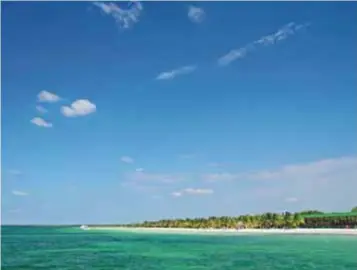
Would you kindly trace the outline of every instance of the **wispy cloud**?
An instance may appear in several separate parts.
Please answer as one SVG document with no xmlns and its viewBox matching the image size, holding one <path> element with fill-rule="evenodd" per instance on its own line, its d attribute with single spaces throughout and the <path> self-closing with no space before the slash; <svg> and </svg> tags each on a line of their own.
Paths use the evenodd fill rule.
<svg viewBox="0 0 357 270">
<path fill-rule="evenodd" d="M 235 196 L 243 203 L 251 202 L 251 198 L 259 198 L 259 202 L 268 205 L 276 207 L 281 207 L 286 209 L 287 205 L 296 209 L 311 208 L 310 207 L 336 211 L 344 207 L 349 207 L 356 203 L 355 189 L 357 191 L 357 157 L 342 157 L 315 161 L 306 163 L 286 165 L 276 169 L 234 173 L 228 172 L 217 174 L 203 174 L 202 179 L 206 181 L 215 181 L 215 185 L 225 189 L 226 198 L 231 198 Z"/>
<path fill-rule="evenodd" d="M 138 168 L 134 170 L 137 172 L 143 172 L 145 170 L 142 168 Z"/>
<path fill-rule="evenodd" d="M 281 168 L 274 170 L 264 170 L 253 172 L 232 173 L 228 172 L 219 173 L 203 174 L 201 178 L 205 181 L 220 181 L 253 180 L 273 180 L 282 179 L 287 181 L 290 179 L 313 179 L 317 180 L 323 177 L 327 177 L 342 172 L 348 172 L 356 175 L 357 180 L 357 157 L 340 157 L 342 158 L 328 159 L 302 164 L 295 164 L 282 166 Z"/>
<path fill-rule="evenodd" d="M 242 175 L 243 174 L 239 174 L 233 173 L 225 172 L 223 173 L 214 173 L 206 174 L 202 175 L 203 180 L 210 182 L 218 182 L 235 180 L 239 179 Z"/>
<path fill-rule="evenodd" d="M 131 181 L 123 181 L 125 182 L 121 182 L 120 185 L 125 188 L 129 188 L 133 189 L 137 191 L 141 191 L 147 193 L 151 193 L 156 192 L 158 191 L 157 186 L 153 185 L 149 185 L 143 184 L 139 182 Z"/>
<path fill-rule="evenodd" d="M 37 104 L 36 109 L 37 111 L 41 113 L 45 113 L 49 111 L 48 110 L 42 106 L 38 105 Z"/>
<path fill-rule="evenodd" d="M 253 51 L 259 47 L 257 46 L 262 46 L 273 45 L 288 38 L 290 36 L 294 35 L 298 31 L 306 27 L 310 24 L 297 24 L 293 22 L 285 25 L 279 29 L 274 33 L 262 37 L 257 40 L 250 43 L 243 47 L 232 50 L 223 56 L 218 59 L 218 63 L 221 67 L 229 64 L 234 61 L 245 57 L 248 53 Z"/>
<path fill-rule="evenodd" d="M 140 2 L 136 1 L 134 2 L 130 2 L 130 5 L 131 4 L 129 8 L 123 9 L 117 4 L 113 3 L 101 2 L 95 2 L 93 3 L 94 5 L 102 10 L 104 14 L 108 15 L 114 18 L 114 19 L 119 26 L 120 27 L 126 29 L 130 28 L 134 24 L 139 22 L 139 18 L 142 12 L 143 8 L 142 4 Z M 120 4 L 124 6 L 124 2 L 120 2 Z"/>
<path fill-rule="evenodd" d="M 218 63 L 218 64 L 222 66 L 227 65 L 234 61 L 238 59 L 244 58 L 247 54 L 248 53 L 248 49 L 246 48 L 239 48 L 237 49 L 231 50 L 230 52 L 219 58 Z"/>
<path fill-rule="evenodd" d="M 205 11 L 201 8 L 191 5 L 190 5 L 188 9 L 188 17 L 192 22 L 197 23 L 202 23 L 205 18 Z"/>
<path fill-rule="evenodd" d="M 15 214 L 21 212 L 21 210 L 19 209 L 11 209 L 7 211 L 9 212 L 7 213 Z"/>
<path fill-rule="evenodd" d="M 207 164 L 210 167 L 216 167 L 216 168 L 220 167 L 224 167 L 233 166 L 234 164 L 235 163 L 225 162 L 211 162 Z"/>
<path fill-rule="evenodd" d="M 179 155 L 179 158 L 184 159 L 191 159 L 195 157 L 195 155 L 193 154 L 183 154 Z"/>
<path fill-rule="evenodd" d="M 185 195 L 207 195 L 212 194 L 215 192 L 211 189 L 193 188 L 185 188 L 185 189 L 178 191 L 172 192 L 171 195 L 175 197 L 179 197 Z"/>
<path fill-rule="evenodd" d="M 72 193 L 77 191 L 77 187 L 75 185 L 71 184 L 70 186 L 69 184 L 68 191 Z"/>
<path fill-rule="evenodd" d="M 204 194 L 212 194 L 213 192 L 213 190 L 211 189 L 202 189 L 198 188 L 198 189 L 191 188 L 187 188 L 183 190 L 184 193 L 189 194 L 199 195 Z"/>
<path fill-rule="evenodd" d="M 122 156 L 120 160 L 125 163 L 130 163 L 128 164 L 134 163 L 134 159 L 128 156 Z"/>
<path fill-rule="evenodd" d="M 18 196 L 28 196 L 29 194 L 29 193 L 22 191 L 17 190 L 13 190 L 12 193 L 13 195 Z"/>
<path fill-rule="evenodd" d="M 290 36 L 293 35 L 299 30 L 308 26 L 310 24 L 297 24 L 293 22 L 292 22 L 288 24 L 279 29 L 278 31 L 272 34 L 263 37 L 256 41 L 254 41 L 254 44 L 265 45 L 272 45 L 280 41 L 284 40 Z"/>
<path fill-rule="evenodd" d="M 180 175 L 174 174 L 157 173 L 141 172 L 136 172 L 134 173 L 130 173 L 125 176 L 128 181 L 139 182 L 143 184 L 162 183 L 173 183 L 178 181 L 183 178 Z"/>
<path fill-rule="evenodd" d="M 281 211 L 296 209 L 315 208 L 320 208 L 327 211 L 337 211 L 345 206 L 349 207 L 356 203 L 355 194 L 357 187 L 357 156 L 326 159 L 298 164 L 287 164 L 273 169 L 250 171 L 233 171 L 234 165 L 219 169 L 219 173 L 199 173 L 169 172 L 165 173 L 155 172 L 132 172 L 124 175 L 122 185 L 150 195 L 157 194 L 165 194 L 175 197 L 180 197 L 211 194 L 218 190 L 217 195 L 220 200 L 225 200 L 231 204 L 249 204 L 248 211 L 263 211 L 274 209 Z"/>
<path fill-rule="evenodd" d="M 37 97 L 39 102 L 43 102 L 52 103 L 56 102 L 60 100 L 60 97 L 57 95 L 53 93 L 49 92 L 45 90 L 44 90 L 40 92 Z"/>
<path fill-rule="evenodd" d="M 215 162 L 212 162 L 208 163 L 208 166 L 211 167 L 221 167 L 222 166 L 221 163 Z"/>
<path fill-rule="evenodd" d="M 193 72 L 195 71 L 197 67 L 192 65 L 190 66 L 186 66 L 176 69 L 173 70 L 160 73 L 156 78 L 158 80 L 169 80 L 174 78 L 180 75 L 188 74 Z"/>
<path fill-rule="evenodd" d="M 297 202 L 299 200 L 295 197 L 289 197 L 285 199 L 286 202 L 293 203 Z"/>
<path fill-rule="evenodd" d="M 353 174 L 357 177 L 357 157 L 342 157 L 340 158 L 330 159 L 326 159 L 303 164 L 295 164 L 283 166 L 282 168 L 275 170 L 270 170 L 253 173 L 246 175 L 252 179 L 264 180 L 285 179 L 298 180 L 302 181 L 308 179 L 311 181 L 317 181 L 325 179 L 336 176 L 336 174 L 343 173 Z"/>
<path fill-rule="evenodd" d="M 128 173 L 124 175 L 124 180 L 121 184 L 122 186 L 131 188 L 147 192 L 157 192 L 160 190 L 165 189 L 171 186 L 183 181 L 185 179 L 183 175 L 179 174 L 171 173 L 173 174 L 167 173 L 157 173 L 140 171 L 138 172 L 134 172 Z"/>
<path fill-rule="evenodd" d="M 36 118 L 33 118 L 30 122 L 40 127 L 50 128 L 54 125 L 51 123 L 46 121 L 42 118 L 38 117 L 34 117 Z"/>
<path fill-rule="evenodd" d="M 176 192 L 172 192 L 171 195 L 174 197 L 180 197 L 184 194 L 183 193 L 179 191 L 174 191 Z"/>
<path fill-rule="evenodd" d="M 96 105 L 90 102 L 89 100 L 85 99 L 80 99 L 75 101 L 69 106 L 62 106 L 61 111 L 64 116 L 69 117 L 73 117 L 84 116 L 95 112 L 96 110 Z"/>
<path fill-rule="evenodd" d="M 122 185 L 140 191 L 151 194 L 169 194 L 174 197 L 179 197 L 192 195 L 210 195 L 217 189 L 221 191 L 216 195 L 228 201 L 251 204 L 251 209 L 255 208 L 262 212 L 268 209 L 286 210 L 290 209 L 318 208 L 336 210 L 342 205 L 349 206 L 355 204 L 355 191 L 357 187 L 357 157 L 340 157 L 320 160 L 298 164 L 288 164 L 274 169 L 250 171 L 231 172 L 228 166 L 224 171 L 221 167 L 219 173 L 186 173 L 182 172 L 154 173 L 145 171 L 133 172 L 124 175 Z M 259 198 L 260 205 L 259 207 L 253 202 L 254 198 Z M 196 186 L 201 184 L 206 188 L 200 188 Z"/>
<path fill-rule="evenodd" d="M 22 172 L 18 170 L 12 169 L 13 170 L 9 170 L 8 173 L 11 175 L 15 175 L 15 176 L 23 174 L 22 173 Z"/>
</svg>

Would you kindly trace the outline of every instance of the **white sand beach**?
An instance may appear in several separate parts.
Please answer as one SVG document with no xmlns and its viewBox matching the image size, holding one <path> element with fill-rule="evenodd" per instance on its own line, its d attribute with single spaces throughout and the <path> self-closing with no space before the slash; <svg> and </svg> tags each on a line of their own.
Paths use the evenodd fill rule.
<svg viewBox="0 0 357 270">
<path fill-rule="evenodd" d="M 200 229 L 178 228 L 145 228 L 111 227 L 89 227 L 90 230 L 109 230 L 133 232 L 142 233 L 165 233 L 184 234 L 188 234 L 192 233 L 197 234 L 232 234 L 236 235 L 243 234 L 313 234 L 336 235 L 353 235 L 357 236 L 357 229 L 339 229 L 329 228 L 309 229 L 305 228 L 291 229 L 242 229 L 238 230 L 234 229 Z"/>
</svg>

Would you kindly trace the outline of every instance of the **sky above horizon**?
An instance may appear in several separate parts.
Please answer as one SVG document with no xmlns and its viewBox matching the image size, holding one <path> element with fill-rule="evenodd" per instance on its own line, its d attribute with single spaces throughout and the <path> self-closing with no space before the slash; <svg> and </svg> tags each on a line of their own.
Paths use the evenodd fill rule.
<svg viewBox="0 0 357 270">
<path fill-rule="evenodd" d="M 316 209 L 327 211 L 348 211 L 357 204 L 357 91 L 357 2 L 349 2 L 105 2 L 2 2 L 2 222 L 9 224 L 121 223 L 165 218 L 217 216 Z"/>
</svg>

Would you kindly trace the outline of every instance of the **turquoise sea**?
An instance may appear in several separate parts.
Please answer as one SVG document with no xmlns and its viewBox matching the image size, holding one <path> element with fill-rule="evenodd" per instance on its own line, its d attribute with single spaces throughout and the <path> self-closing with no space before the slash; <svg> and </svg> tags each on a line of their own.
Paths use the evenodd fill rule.
<svg viewBox="0 0 357 270">
<path fill-rule="evenodd" d="M 346 270 L 357 270 L 357 237 L 351 236 L 297 235 L 254 235 L 235 236 L 229 235 L 191 235 L 158 234 L 98 231 L 85 231 L 75 228 L 47 227 L 4 227 L 2 229 L 2 269 L 58 269 L 67 270 L 82 269 L 89 270 L 93 269 L 108 270 L 118 269 L 135 270 L 164 270 L 168 269 L 179 270 L 193 269 L 218 270 L 262 270 L 266 269 L 277 270 L 283 269 Z"/>
</svg>

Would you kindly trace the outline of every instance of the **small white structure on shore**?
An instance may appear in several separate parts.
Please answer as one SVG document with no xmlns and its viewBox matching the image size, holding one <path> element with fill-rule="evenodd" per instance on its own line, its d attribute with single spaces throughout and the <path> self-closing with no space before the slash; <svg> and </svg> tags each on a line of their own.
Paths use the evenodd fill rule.
<svg viewBox="0 0 357 270">
<path fill-rule="evenodd" d="M 90 228 L 86 225 L 82 225 L 81 224 L 80 229 L 84 230 L 88 230 Z"/>
</svg>

